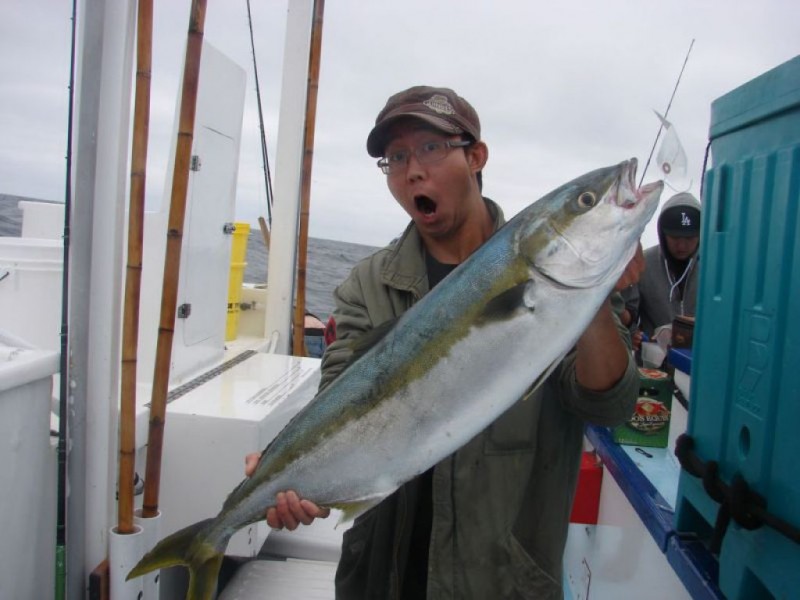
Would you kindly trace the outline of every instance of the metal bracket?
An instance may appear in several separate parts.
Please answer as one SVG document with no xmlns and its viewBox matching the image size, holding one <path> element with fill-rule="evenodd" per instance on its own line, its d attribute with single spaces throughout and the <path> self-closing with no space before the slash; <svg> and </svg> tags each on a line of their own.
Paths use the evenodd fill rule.
<svg viewBox="0 0 800 600">
<path fill-rule="evenodd" d="M 185 303 L 178 306 L 177 311 L 177 318 L 184 319 L 189 317 L 191 313 L 191 303 Z"/>
<path fill-rule="evenodd" d="M 191 157 L 190 168 L 191 171 L 199 171 L 201 167 L 201 161 L 199 155 L 192 155 Z"/>
</svg>

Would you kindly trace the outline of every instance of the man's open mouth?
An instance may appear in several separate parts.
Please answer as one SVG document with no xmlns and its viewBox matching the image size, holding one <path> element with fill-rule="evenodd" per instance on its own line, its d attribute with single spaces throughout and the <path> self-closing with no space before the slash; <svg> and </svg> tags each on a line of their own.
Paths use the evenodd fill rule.
<svg viewBox="0 0 800 600">
<path fill-rule="evenodd" d="M 414 198 L 416 207 L 418 211 L 425 215 L 433 215 L 436 211 L 436 203 L 430 198 L 424 195 L 419 195 Z"/>
</svg>

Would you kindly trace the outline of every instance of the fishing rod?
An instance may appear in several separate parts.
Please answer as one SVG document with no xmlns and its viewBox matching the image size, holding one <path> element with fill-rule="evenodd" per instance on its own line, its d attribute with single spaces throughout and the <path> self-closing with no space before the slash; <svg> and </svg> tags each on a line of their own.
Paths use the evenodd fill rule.
<svg viewBox="0 0 800 600">
<path fill-rule="evenodd" d="M 687 63 L 693 46 L 695 41 L 694 37 L 691 42 L 682 67 L 674 87 L 666 109 L 662 119 L 666 120 Z M 639 184 L 640 188 L 642 186 L 645 176 L 664 126 L 663 121 L 662 121 L 659 126 L 655 140 L 644 168 L 641 177 Z"/>
<path fill-rule="evenodd" d="M 139 0 L 137 21 L 137 64 L 131 161 L 126 280 L 125 284 L 121 372 L 118 495 L 118 517 L 117 534 L 130 534 L 134 532 L 135 427 L 137 364 L 141 278 L 142 272 L 146 169 L 149 129 L 153 18 L 153 0 Z"/>
<path fill-rule="evenodd" d="M 173 172 L 162 285 L 162 294 L 149 423 L 144 496 L 141 515 L 144 519 L 158 516 L 158 509 L 162 453 L 171 358 L 174 335 L 181 253 L 195 117 L 206 8 L 206 0 L 192 0 L 186 48 L 180 106 L 178 132 Z"/>
<path fill-rule="evenodd" d="M 62 298 L 60 334 L 59 420 L 57 456 L 58 455 L 57 510 L 55 573 L 55 600 L 64 600 L 66 596 L 66 550 L 67 532 L 66 528 L 67 490 L 67 446 L 68 424 L 69 362 L 68 325 L 69 307 L 69 251 L 70 245 L 71 191 L 72 147 L 76 42 L 76 20 L 77 0 L 73 0 L 71 20 L 71 38 L 68 107 L 64 220 L 63 239 Z"/>
<path fill-rule="evenodd" d="M 272 223 L 272 209 L 273 197 L 269 164 L 261 99 L 257 65 L 250 5 L 250 0 L 246 1 L 247 6 L 249 29 L 254 69 L 254 74 L 261 138 L 262 165 L 264 171 L 268 219 L 270 227 Z"/>
<path fill-rule="evenodd" d="M 321 54 L 322 30 L 324 7 L 324 0 L 314 0 L 314 14 L 312 23 L 309 64 L 308 69 L 306 115 L 303 150 L 303 160 L 298 248 L 297 277 L 297 295 L 293 323 L 293 356 L 305 356 L 304 330 L 305 312 L 305 291 L 311 179 L 315 124 Z"/>
</svg>

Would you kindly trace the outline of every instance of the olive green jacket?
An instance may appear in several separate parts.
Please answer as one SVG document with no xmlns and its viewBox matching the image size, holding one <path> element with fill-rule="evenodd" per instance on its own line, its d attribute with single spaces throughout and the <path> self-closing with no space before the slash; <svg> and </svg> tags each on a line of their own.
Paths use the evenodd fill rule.
<svg viewBox="0 0 800 600">
<path fill-rule="evenodd" d="M 613 426 L 631 415 L 638 388 L 638 377 L 633 360 L 616 388 L 604 393 L 589 392 L 576 382 L 573 351 L 533 395 L 519 402 L 473 440 L 433 469 L 433 521 L 430 544 L 427 599 L 562 598 L 562 558 L 581 454 L 584 421 Z M 422 240 L 412 222 L 400 238 L 356 265 L 348 279 L 335 290 L 337 339 L 328 348 L 322 360 L 322 389 L 343 370 L 350 355 L 350 342 L 385 321 L 398 317 L 429 291 Z M 409 545 L 409 516 L 415 508 L 418 482 L 414 479 L 357 520 L 346 533 L 336 579 L 337 599 L 398 599 Z M 497 229 L 505 222 L 500 208 L 487 199 Z M 628 344 L 627 330 L 618 323 L 622 335 Z"/>
</svg>

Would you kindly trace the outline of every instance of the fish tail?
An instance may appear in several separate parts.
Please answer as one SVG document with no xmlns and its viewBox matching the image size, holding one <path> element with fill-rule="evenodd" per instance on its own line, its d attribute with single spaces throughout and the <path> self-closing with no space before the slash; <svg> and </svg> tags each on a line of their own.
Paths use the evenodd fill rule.
<svg viewBox="0 0 800 600">
<path fill-rule="evenodd" d="M 190 579 L 186 600 L 210 600 L 216 591 L 217 579 L 224 555 L 224 550 L 228 540 L 222 540 L 221 544 L 208 539 L 206 531 L 215 520 L 211 518 L 196 523 L 178 531 L 165 538 L 143 557 L 127 576 L 128 580 L 145 574 L 153 570 L 175 566 L 185 566 L 189 569 Z"/>
<path fill-rule="evenodd" d="M 198 566 L 194 564 L 189 564 L 190 578 L 186 600 L 211 600 L 214 596 L 217 590 L 218 576 L 224 557 L 224 553 L 219 552 Z"/>
</svg>

